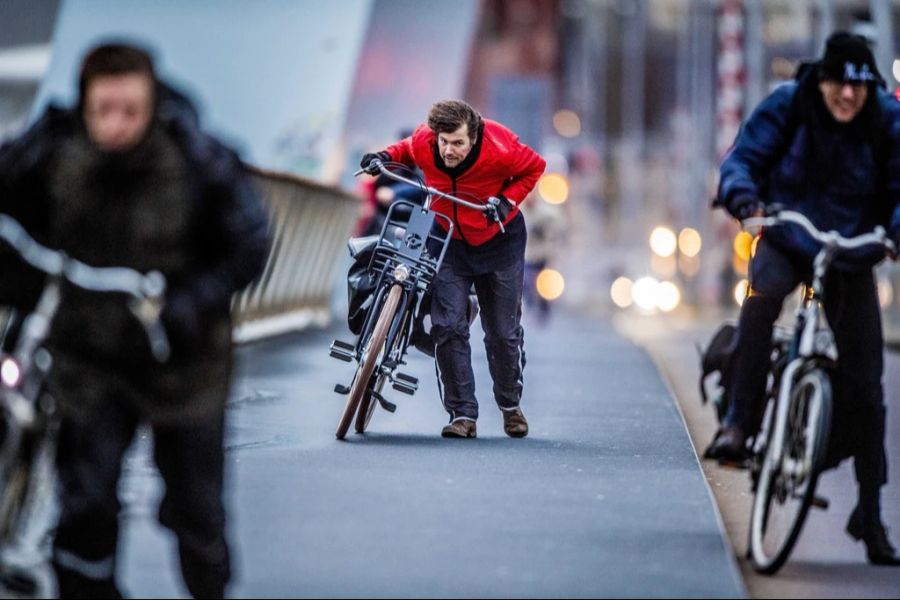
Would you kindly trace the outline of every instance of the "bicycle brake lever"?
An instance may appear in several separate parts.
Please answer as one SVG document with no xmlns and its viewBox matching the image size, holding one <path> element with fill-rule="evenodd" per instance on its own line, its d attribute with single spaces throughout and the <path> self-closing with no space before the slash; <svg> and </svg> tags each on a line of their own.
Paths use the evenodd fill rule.
<svg viewBox="0 0 900 600">
<path fill-rule="evenodd" d="M 505 229 L 504 225 L 502 221 L 499 217 L 499 213 L 497 208 L 499 200 L 494 197 L 488 198 L 488 203 L 486 204 L 485 213 L 489 215 L 491 219 L 499 225 L 501 232 L 505 234 Z"/>
</svg>

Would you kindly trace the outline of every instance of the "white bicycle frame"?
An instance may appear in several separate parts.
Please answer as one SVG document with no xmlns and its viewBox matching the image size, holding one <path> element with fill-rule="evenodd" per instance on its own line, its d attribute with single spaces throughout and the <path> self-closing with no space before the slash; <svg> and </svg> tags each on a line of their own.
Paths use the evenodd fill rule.
<svg viewBox="0 0 900 600">
<path fill-rule="evenodd" d="M 858 248 L 872 244 L 883 246 L 888 253 L 894 254 L 896 249 L 881 226 L 874 231 L 847 239 L 836 232 L 821 232 L 807 217 L 794 211 L 782 211 L 775 215 L 767 217 L 754 217 L 742 221 L 745 228 L 771 226 L 792 223 L 800 226 L 823 246 L 815 258 L 812 284 L 813 298 L 804 301 L 798 310 L 798 318 L 804 319 L 797 355 L 785 368 L 781 378 L 775 410 L 775 421 L 770 439 L 773 447 L 767 452 L 763 469 L 773 469 L 784 461 L 784 444 L 790 406 L 790 395 L 794 388 L 794 379 L 800 368 L 814 356 L 823 356 L 833 361 L 838 361 L 838 353 L 833 334 L 822 310 L 821 298 L 824 290 L 824 278 L 833 259 L 840 250 Z M 810 464 L 798 465 L 785 465 L 787 472 L 799 474 L 809 472 Z M 807 461 L 812 461 L 812 451 L 804 453 Z M 810 418 L 810 423 L 819 417 L 815 412 Z M 820 404 L 813 402 L 813 410 L 818 411 Z M 808 439 L 807 444 L 813 444 L 814 440 Z"/>
</svg>

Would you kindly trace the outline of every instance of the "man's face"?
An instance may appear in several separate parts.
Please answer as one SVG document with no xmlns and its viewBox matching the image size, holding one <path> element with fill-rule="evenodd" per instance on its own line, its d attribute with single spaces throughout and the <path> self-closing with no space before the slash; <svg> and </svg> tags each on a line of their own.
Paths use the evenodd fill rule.
<svg viewBox="0 0 900 600">
<path fill-rule="evenodd" d="M 97 146 L 106 151 L 122 151 L 130 149 L 141 141 L 146 133 L 153 115 L 154 90 L 151 78 L 141 73 L 127 73 L 120 75 L 97 76 L 90 81 L 85 92 L 84 111 L 84 119 L 89 137 Z"/>
<path fill-rule="evenodd" d="M 824 80 L 819 83 L 819 88 L 822 94 L 825 105 L 835 120 L 841 123 L 850 123 L 859 113 L 865 104 L 868 94 L 868 87 L 864 82 L 854 83 L 831 80 Z"/>
<path fill-rule="evenodd" d="M 438 133 L 438 139 L 439 153 L 446 166 L 452 168 L 458 166 L 467 157 L 473 146 L 473 142 L 469 139 L 468 125 L 464 124 L 455 131 L 451 133 Z"/>
</svg>

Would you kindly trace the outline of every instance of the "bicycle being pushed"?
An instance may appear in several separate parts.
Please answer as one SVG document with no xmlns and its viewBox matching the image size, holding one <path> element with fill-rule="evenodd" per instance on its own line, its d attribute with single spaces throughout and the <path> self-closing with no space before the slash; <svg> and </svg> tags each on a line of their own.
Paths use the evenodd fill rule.
<svg viewBox="0 0 900 600">
<path fill-rule="evenodd" d="M 16 547 L 25 544 L 38 544 L 43 540 L 33 540 L 33 530 L 48 527 L 41 520 L 52 501 L 55 488 L 55 452 L 58 421 L 54 399 L 47 392 L 44 384 L 52 368 L 53 358 L 45 344 L 68 286 L 99 293 L 118 293 L 128 296 L 130 310 L 143 327 L 156 361 L 165 362 L 170 352 L 167 336 L 159 319 L 166 285 L 164 277 L 159 272 L 141 273 L 125 267 L 91 267 L 59 252 L 44 247 L 33 240 L 17 221 L 0 213 L 0 243 L 10 246 L 28 265 L 47 275 L 36 306 L 24 319 L 8 354 L 0 355 L 0 554 L 0 576 L 5 585 L 25 593 L 32 593 L 36 584 L 27 573 L 9 562 L 10 554 L 38 549 Z"/>
<path fill-rule="evenodd" d="M 754 568 L 761 573 L 773 574 L 785 563 L 798 538 L 810 507 L 827 508 L 827 501 L 815 495 L 818 478 L 825 467 L 831 429 L 832 401 L 832 380 L 839 357 L 834 335 L 825 316 L 825 279 L 833 262 L 842 252 L 869 246 L 881 247 L 888 255 L 896 256 L 896 249 L 882 228 L 848 239 L 835 232 L 821 232 L 806 216 L 793 211 L 781 210 L 764 217 L 753 217 L 742 221 L 745 228 L 770 227 L 792 224 L 799 226 L 822 245 L 814 260 L 811 282 L 802 287 L 800 303 L 791 329 L 775 328 L 766 406 L 760 432 L 754 437 L 749 465 L 754 494 L 750 523 L 748 554 Z"/>
<path fill-rule="evenodd" d="M 382 394 L 385 384 L 389 381 L 395 390 L 411 395 L 418 389 L 418 379 L 397 370 L 403 364 L 417 324 L 427 310 L 427 296 L 434 279 L 442 264 L 454 230 L 454 223 L 450 217 L 431 210 L 432 198 L 443 198 L 463 206 L 484 212 L 487 218 L 503 226 L 497 211 L 498 199 L 490 198 L 484 203 L 463 199 L 428 186 L 422 180 L 414 180 L 393 171 L 409 168 L 399 163 L 384 163 L 376 159 L 370 169 L 359 170 L 355 175 L 376 171 L 396 181 L 417 187 L 425 193 L 425 201 L 421 206 L 405 200 L 396 201 L 391 205 L 379 235 L 362 238 L 352 238 L 348 244 L 352 258 L 371 254 L 364 274 L 374 283 L 364 303 L 365 315 L 356 344 L 334 340 L 330 350 L 331 356 L 347 362 L 355 361 L 357 366 L 350 385 L 336 384 L 335 391 L 348 397 L 336 431 L 337 440 L 344 439 L 354 418 L 356 433 L 365 433 L 377 404 L 390 413 L 396 411 L 396 405 L 386 400 Z"/>
</svg>

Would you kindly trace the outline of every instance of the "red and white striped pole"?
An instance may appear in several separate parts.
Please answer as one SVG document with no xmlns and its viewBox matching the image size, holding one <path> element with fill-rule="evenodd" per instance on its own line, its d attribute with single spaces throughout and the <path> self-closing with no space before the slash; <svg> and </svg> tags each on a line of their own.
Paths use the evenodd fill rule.
<svg viewBox="0 0 900 600">
<path fill-rule="evenodd" d="M 746 77 L 744 59 L 744 20 L 742 0 L 722 0 L 718 21 L 718 48 L 717 69 L 718 73 L 717 96 L 717 111 L 716 120 L 717 124 L 716 145 L 718 158 L 721 160 L 733 144 L 739 129 L 743 115 L 744 87 Z"/>
</svg>

